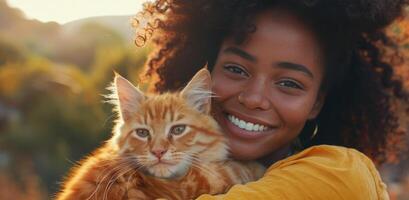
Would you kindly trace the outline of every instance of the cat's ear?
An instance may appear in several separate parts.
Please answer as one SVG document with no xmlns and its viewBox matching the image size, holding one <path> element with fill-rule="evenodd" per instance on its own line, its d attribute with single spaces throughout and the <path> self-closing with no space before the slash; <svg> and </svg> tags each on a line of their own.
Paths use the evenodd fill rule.
<svg viewBox="0 0 409 200">
<path fill-rule="evenodd" d="M 195 75 L 187 85 L 182 91 L 181 93 L 189 104 L 193 107 L 201 112 L 206 114 L 210 113 L 211 103 L 211 99 L 212 95 L 211 88 L 212 83 L 211 82 L 211 76 L 209 71 L 205 68 L 203 68 L 195 74 Z"/>
<path fill-rule="evenodd" d="M 116 98 L 116 103 L 117 109 L 120 114 L 121 118 L 125 121 L 129 120 L 138 110 L 139 105 L 144 101 L 145 97 L 144 93 L 141 91 L 126 79 L 118 74 L 116 73 L 115 72 L 115 77 L 112 89 L 113 94 Z"/>
</svg>

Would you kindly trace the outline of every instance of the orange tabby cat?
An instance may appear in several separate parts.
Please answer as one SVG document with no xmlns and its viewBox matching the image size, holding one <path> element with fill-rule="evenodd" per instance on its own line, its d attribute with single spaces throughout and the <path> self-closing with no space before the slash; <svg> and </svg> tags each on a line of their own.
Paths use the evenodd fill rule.
<svg viewBox="0 0 409 200">
<path fill-rule="evenodd" d="M 117 75 L 112 88 L 113 92 L 110 98 L 116 107 L 119 117 L 115 127 L 113 137 L 75 168 L 64 184 L 62 191 L 58 196 L 57 200 L 108 199 L 112 200 L 135 199 L 154 199 L 158 198 L 177 199 L 193 199 L 204 193 L 211 194 L 225 193 L 232 185 L 248 182 L 258 179 L 264 171 L 261 166 L 253 162 L 241 162 L 233 161 L 227 158 L 228 151 L 225 138 L 215 120 L 209 115 L 211 94 L 210 89 L 211 82 L 209 72 L 204 69 L 199 71 L 184 89 L 179 93 L 167 93 L 159 95 L 145 95 L 125 79 Z"/>
</svg>

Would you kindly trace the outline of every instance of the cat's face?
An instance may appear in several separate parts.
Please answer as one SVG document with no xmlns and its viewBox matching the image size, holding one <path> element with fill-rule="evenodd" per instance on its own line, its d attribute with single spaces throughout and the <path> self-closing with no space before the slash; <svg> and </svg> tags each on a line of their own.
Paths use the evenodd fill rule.
<svg viewBox="0 0 409 200">
<path fill-rule="evenodd" d="M 207 70 L 199 72 L 186 87 L 182 92 L 174 94 L 167 94 L 147 96 L 138 90 L 122 77 L 117 76 L 115 80 L 115 84 L 118 101 L 118 109 L 121 116 L 117 125 L 117 129 L 112 141 L 122 156 L 125 156 L 136 161 L 141 168 L 153 176 L 164 178 L 169 178 L 182 175 L 191 167 L 202 167 L 199 162 L 213 161 L 224 159 L 227 153 L 225 139 L 221 133 L 217 124 L 209 115 L 210 103 L 210 76 Z"/>
</svg>

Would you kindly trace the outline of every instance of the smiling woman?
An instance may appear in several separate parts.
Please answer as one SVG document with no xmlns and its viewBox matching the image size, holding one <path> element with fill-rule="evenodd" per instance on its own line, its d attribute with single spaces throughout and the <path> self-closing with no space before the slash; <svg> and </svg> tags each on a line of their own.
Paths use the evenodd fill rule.
<svg viewBox="0 0 409 200">
<path fill-rule="evenodd" d="M 370 158 L 378 163 L 384 162 L 386 157 L 400 153 L 400 145 L 387 145 L 392 141 L 403 141 L 392 99 L 409 103 L 409 97 L 403 89 L 401 81 L 393 76 L 394 67 L 382 59 L 381 50 L 392 43 L 382 30 L 401 14 L 402 8 L 409 3 L 405 0 L 338 0 L 331 1 L 319 0 L 231 0 L 227 1 L 213 0 L 172 1 L 158 0 L 145 5 L 144 12 L 154 17 L 157 26 L 138 27 L 138 39 L 153 35 L 153 42 L 157 45 L 146 65 L 146 75 L 158 78 L 154 88 L 158 91 L 176 90 L 182 87 L 192 75 L 207 63 L 212 75 L 212 88 L 215 95 L 213 102 L 213 115 L 224 131 L 229 143 L 231 156 L 240 160 L 257 160 L 269 167 L 263 178 L 253 183 L 233 187 L 227 194 L 215 197 L 208 195 L 200 199 L 388 199 L 386 188 Z"/>
</svg>

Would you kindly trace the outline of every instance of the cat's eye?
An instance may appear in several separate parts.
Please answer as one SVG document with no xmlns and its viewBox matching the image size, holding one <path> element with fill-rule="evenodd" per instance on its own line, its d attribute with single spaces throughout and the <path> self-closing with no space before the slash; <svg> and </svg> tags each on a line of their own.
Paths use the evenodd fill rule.
<svg viewBox="0 0 409 200">
<path fill-rule="evenodd" d="M 136 135 L 142 138 L 145 138 L 150 136 L 149 131 L 149 130 L 143 128 L 139 128 L 135 130 Z"/>
<path fill-rule="evenodd" d="M 172 127 L 170 131 L 171 134 L 174 135 L 178 135 L 182 134 L 185 130 L 186 129 L 186 125 L 176 125 Z"/>
</svg>

